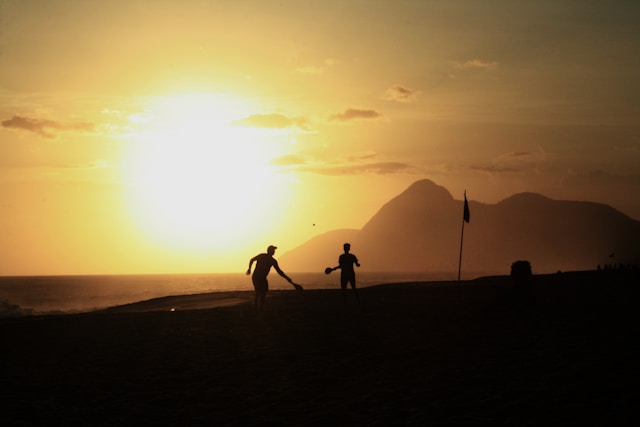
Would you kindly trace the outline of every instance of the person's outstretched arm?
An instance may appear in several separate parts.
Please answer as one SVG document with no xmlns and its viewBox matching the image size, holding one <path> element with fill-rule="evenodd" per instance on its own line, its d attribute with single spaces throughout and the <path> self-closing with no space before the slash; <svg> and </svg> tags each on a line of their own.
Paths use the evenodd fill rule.
<svg viewBox="0 0 640 427">
<path fill-rule="evenodd" d="M 254 262 L 256 261 L 257 257 L 254 257 L 250 259 L 248 268 L 246 272 L 247 275 L 250 275 L 251 273 L 251 269 Z"/>
<path fill-rule="evenodd" d="M 279 275 L 286 279 L 296 290 L 297 291 L 303 291 L 303 287 L 300 285 L 296 283 L 281 270 L 277 262 L 277 261 L 274 260 L 273 266 Z"/>
<path fill-rule="evenodd" d="M 341 269 L 341 264 L 342 256 L 340 256 L 338 260 L 338 265 L 330 269 L 333 271 L 338 270 L 336 269 Z"/>
<path fill-rule="evenodd" d="M 277 261 L 274 260 L 273 266 L 277 273 L 286 280 L 291 283 L 292 281 L 292 279 L 287 276 L 280 268 L 277 262 Z"/>
</svg>

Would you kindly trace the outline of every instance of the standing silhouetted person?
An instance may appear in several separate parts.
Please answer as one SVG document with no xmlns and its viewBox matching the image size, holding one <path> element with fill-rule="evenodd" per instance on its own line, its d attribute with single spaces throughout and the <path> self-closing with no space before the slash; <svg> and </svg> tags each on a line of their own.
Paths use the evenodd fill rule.
<svg viewBox="0 0 640 427">
<path fill-rule="evenodd" d="M 292 281 L 280 268 L 276 260 L 273 256 L 277 248 L 271 244 L 267 249 L 267 252 L 259 254 L 250 259 L 248 269 L 246 273 L 247 275 L 251 274 L 251 269 L 254 262 L 256 262 L 256 268 L 255 268 L 252 276 L 252 280 L 255 291 L 255 301 L 254 303 L 256 311 L 262 311 L 263 310 L 266 297 L 268 290 L 268 282 L 267 277 L 270 271 L 271 267 L 274 267 L 278 274 L 291 283 L 294 287 L 299 288 Z"/>
<path fill-rule="evenodd" d="M 359 299 L 356 287 L 356 282 L 354 266 L 360 267 L 359 261 L 355 255 L 350 253 L 350 249 L 351 245 L 348 243 L 343 244 L 344 253 L 339 256 L 338 262 L 338 266 L 332 268 L 331 270 L 341 269 L 341 273 L 340 280 L 343 298 L 345 302 L 347 301 L 346 296 L 346 292 L 347 284 L 350 283 L 355 295 L 357 303 L 359 304 Z"/>
<path fill-rule="evenodd" d="M 536 303 L 532 282 L 532 270 L 530 262 L 525 260 L 518 260 L 511 265 L 511 275 L 515 288 L 513 293 L 515 298 L 513 302 L 516 303 L 523 304 L 526 306 L 532 306 Z"/>
</svg>

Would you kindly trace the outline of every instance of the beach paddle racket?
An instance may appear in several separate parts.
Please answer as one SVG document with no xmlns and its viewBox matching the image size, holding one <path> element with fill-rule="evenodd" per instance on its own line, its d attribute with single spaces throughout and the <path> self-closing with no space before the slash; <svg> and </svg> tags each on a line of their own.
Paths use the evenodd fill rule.
<svg viewBox="0 0 640 427">
<path fill-rule="evenodd" d="M 327 267 L 326 269 L 325 267 L 324 273 L 328 275 L 329 274 L 333 271 L 333 269 L 329 267 Z"/>
</svg>

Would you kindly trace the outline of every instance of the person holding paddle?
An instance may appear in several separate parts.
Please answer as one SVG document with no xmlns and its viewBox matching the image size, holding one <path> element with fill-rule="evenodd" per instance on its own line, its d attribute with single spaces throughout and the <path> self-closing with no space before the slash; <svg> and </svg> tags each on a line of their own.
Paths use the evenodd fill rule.
<svg viewBox="0 0 640 427">
<path fill-rule="evenodd" d="M 250 276 L 253 263 L 256 262 L 256 267 L 254 270 L 252 277 L 252 281 L 255 291 L 255 297 L 254 306 L 256 311 L 261 311 L 263 310 L 266 297 L 268 290 L 268 282 L 267 278 L 272 266 L 276 271 L 277 273 L 294 286 L 294 287 L 298 292 L 303 290 L 302 286 L 295 283 L 281 270 L 276 259 L 272 257 L 278 247 L 271 245 L 267 247 L 267 252 L 259 254 L 250 259 L 248 269 L 246 274 Z"/>
<path fill-rule="evenodd" d="M 356 281 L 354 265 L 360 267 L 359 261 L 355 255 L 350 253 L 350 249 L 351 245 L 348 243 L 343 244 L 344 253 L 339 256 L 338 266 L 331 268 L 327 268 L 325 271 L 327 274 L 337 269 L 341 269 L 341 273 L 340 280 L 343 298 L 345 303 L 347 302 L 346 293 L 347 284 L 350 284 L 354 292 L 357 303 L 360 303 L 356 286 Z"/>
</svg>

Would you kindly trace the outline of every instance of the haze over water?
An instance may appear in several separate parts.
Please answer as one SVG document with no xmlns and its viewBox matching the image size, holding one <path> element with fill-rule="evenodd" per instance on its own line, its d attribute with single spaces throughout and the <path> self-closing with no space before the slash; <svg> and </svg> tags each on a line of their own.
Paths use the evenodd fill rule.
<svg viewBox="0 0 640 427">
<path fill-rule="evenodd" d="M 55 312 L 69 312 L 88 311 L 166 296 L 229 291 L 253 291 L 249 275 L 237 274 L 160 275 L 70 276 L 46 276 L 0 277 L 0 301 L 19 306 L 25 314 L 43 314 Z M 425 274 L 411 273 L 376 273 L 358 272 L 358 287 L 364 287 L 384 283 L 417 280 L 435 280 L 443 277 Z M 328 276 L 321 273 L 298 273 L 290 275 L 297 281 L 304 285 L 305 289 L 339 289 L 339 280 L 336 274 Z M 271 290 L 291 290 L 291 286 L 276 275 L 271 275 L 269 281 Z M 454 278 L 452 273 L 447 279 Z M 0 318 L 5 314 L 0 311 Z"/>
</svg>

